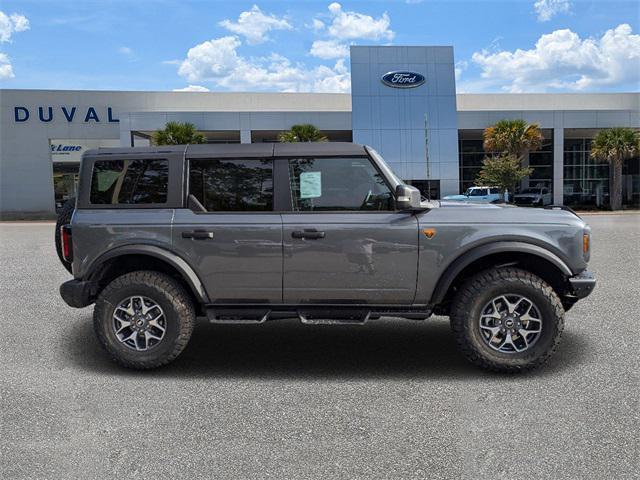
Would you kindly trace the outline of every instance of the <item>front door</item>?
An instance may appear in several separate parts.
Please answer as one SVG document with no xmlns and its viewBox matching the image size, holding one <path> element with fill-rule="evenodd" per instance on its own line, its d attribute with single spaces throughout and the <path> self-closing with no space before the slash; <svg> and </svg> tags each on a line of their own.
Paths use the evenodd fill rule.
<svg viewBox="0 0 640 480">
<path fill-rule="evenodd" d="M 185 209 L 177 209 L 174 218 L 173 241 L 178 253 L 194 267 L 204 285 L 211 300 L 216 303 L 280 303 L 282 299 L 282 225 L 280 215 L 273 212 L 273 161 L 269 159 L 199 159 L 189 160 L 189 193 L 204 207 L 202 212 Z"/>
<path fill-rule="evenodd" d="M 283 299 L 285 303 L 331 303 L 412 304 L 415 295 L 418 261 L 418 225 L 415 216 L 408 213 L 395 211 L 393 194 L 383 177 L 367 157 L 351 158 L 312 158 L 287 160 L 291 192 L 292 212 L 282 214 L 284 257 Z"/>
</svg>

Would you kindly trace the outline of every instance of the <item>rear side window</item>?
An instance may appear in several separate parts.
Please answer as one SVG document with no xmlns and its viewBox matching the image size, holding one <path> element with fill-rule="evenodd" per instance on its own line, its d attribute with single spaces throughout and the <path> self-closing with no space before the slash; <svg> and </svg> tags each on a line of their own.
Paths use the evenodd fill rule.
<svg viewBox="0 0 640 480">
<path fill-rule="evenodd" d="M 189 183 L 189 193 L 195 196 L 208 212 L 260 211 L 273 211 L 273 160 L 253 159 L 239 160 L 203 159 L 190 160 Z"/>
<path fill-rule="evenodd" d="M 164 159 L 115 160 L 95 161 L 93 169 L 90 198 L 90 203 L 95 204 L 163 204 L 167 202 L 168 180 L 168 160 Z"/>
</svg>

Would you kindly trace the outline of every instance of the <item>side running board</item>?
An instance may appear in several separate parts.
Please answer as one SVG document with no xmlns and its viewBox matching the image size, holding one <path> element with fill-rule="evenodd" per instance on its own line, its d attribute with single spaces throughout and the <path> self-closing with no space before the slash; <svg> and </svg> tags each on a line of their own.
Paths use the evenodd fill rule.
<svg viewBox="0 0 640 480">
<path fill-rule="evenodd" d="M 363 325 L 370 320 L 378 319 L 382 316 L 397 317 L 416 320 L 424 320 L 431 315 L 431 309 L 381 308 L 369 309 L 366 305 L 348 306 L 343 305 L 334 307 L 321 305 L 303 306 L 293 305 L 266 307 L 255 305 L 250 306 L 234 305 L 207 305 L 206 310 L 206 317 L 210 323 L 221 324 L 260 324 L 268 321 L 282 319 L 298 319 L 302 324 L 309 325 Z"/>
<path fill-rule="evenodd" d="M 301 323 L 308 325 L 363 325 L 371 318 L 371 311 L 364 311 L 358 312 L 354 310 L 342 312 L 333 310 L 329 312 L 325 312 L 319 311 L 311 312 L 297 311 Z"/>
<path fill-rule="evenodd" d="M 237 309 L 217 309 L 207 308 L 207 317 L 210 323 L 223 324 L 259 324 L 267 321 L 272 310 L 254 309 L 241 310 Z"/>
</svg>

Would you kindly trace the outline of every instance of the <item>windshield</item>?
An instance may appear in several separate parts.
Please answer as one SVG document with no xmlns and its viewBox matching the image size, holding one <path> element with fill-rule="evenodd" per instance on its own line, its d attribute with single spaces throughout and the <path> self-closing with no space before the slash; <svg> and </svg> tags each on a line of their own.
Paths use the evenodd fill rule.
<svg viewBox="0 0 640 480">
<path fill-rule="evenodd" d="M 482 196 L 486 194 L 485 189 L 479 188 L 469 188 L 465 193 L 466 196 Z"/>
<path fill-rule="evenodd" d="M 521 191 L 522 194 L 536 194 L 540 193 L 540 189 L 528 188 Z"/>
</svg>

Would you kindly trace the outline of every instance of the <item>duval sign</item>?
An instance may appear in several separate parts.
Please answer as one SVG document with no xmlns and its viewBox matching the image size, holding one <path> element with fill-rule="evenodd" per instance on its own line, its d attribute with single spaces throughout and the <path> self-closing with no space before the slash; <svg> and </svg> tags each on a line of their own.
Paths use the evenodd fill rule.
<svg viewBox="0 0 640 480">
<path fill-rule="evenodd" d="M 396 88 L 414 88 L 424 84 L 425 78 L 422 74 L 409 71 L 393 71 L 387 73 L 381 77 L 381 80 L 385 85 Z"/>
<path fill-rule="evenodd" d="M 76 121 L 81 121 L 85 123 L 102 123 L 116 123 L 120 120 L 114 117 L 112 106 L 104 109 L 97 109 L 92 106 L 84 108 L 80 108 L 76 106 L 63 106 L 59 107 L 47 106 L 41 106 L 30 108 L 23 106 L 14 106 L 14 119 L 16 123 L 26 122 L 31 118 L 37 119 L 41 122 L 46 123 L 52 122 L 56 116 L 65 120 L 69 123 Z"/>
</svg>

